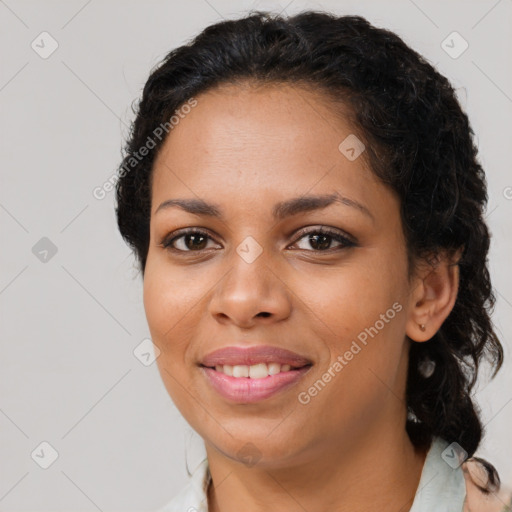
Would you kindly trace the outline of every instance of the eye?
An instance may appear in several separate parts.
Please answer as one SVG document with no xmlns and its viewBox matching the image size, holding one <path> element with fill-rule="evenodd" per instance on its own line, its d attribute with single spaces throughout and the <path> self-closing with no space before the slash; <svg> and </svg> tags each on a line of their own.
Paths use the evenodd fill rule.
<svg viewBox="0 0 512 512">
<path fill-rule="evenodd" d="M 335 250 L 340 250 L 344 248 L 353 247 L 357 245 L 355 241 L 350 237 L 341 233 L 340 231 L 325 227 L 318 228 L 315 228 L 308 231 L 302 230 L 299 233 L 300 236 L 298 240 L 306 239 L 306 243 L 313 247 L 313 252 L 327 252 Z M 332 248 L 331 245 L 333 239 L 341 245 L 337 248 Z"/>
<path fill-rule="evenodd" d="M 358 245 L 353 238 L 337 230 L 325 227 L 318 227 L 309 230 L 303 229 L 299 231 L 299 237 L 296 243 L 308 237 L 306 241 L 314 250 L 309 252 L 328 252 Z M 208 242 L 213 240 L 211 236 L 205 231 L 194 228 L 186 228 L 173 233 L 161 242 L 160 246 L 171 251 L 178 252 L 200 252 L 208 249 Z M 340 247 L 331 247 L 332 240 L 337 241 Z M 177 247 L 179 243 L 182 247 Z"/>
<path fill-rule="evenodd" d="M 188 228 L 172 233 L 174 236 L 165 238 L 160 245 L 168 250 L 182 252 L 199 252 L 206 249 L 207 242 L 212 239 L 207 232 L 193 228 Z M 175 247 L 175 242 L 182 242 L 181 248 Z"/>
</svg>

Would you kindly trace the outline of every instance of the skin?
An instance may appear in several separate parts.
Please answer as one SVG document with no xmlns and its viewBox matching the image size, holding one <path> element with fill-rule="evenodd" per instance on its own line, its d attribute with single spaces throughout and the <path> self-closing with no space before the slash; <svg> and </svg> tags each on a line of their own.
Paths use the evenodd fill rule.
<svg viewBox="0 0 512 512">
<path fill-rule="evenodd" d="M 405 431 L 406 406 L 404 401 L 409 342 L 424 342 L 433 336 L 453 307 L 458 287 L 458 268 L 441 255 L 435 269 L 420 264 L 409 279 L 405 244 L 397 196 L 373 175 L 362 156 L 351 162 L 338 149 L 339 144 L 356 129 L 334 112 L 334 107 L 320 92 L 283 84 L 270 86 L 228 85 L 197 95 L 198 104 L 170 133 L 155 162 L 153 173 L 150 242 L 144 280 L 144 306 L 153 341 L 162 352 L 156 361 L 166 389 L 186 420 L 204 438 L 213 484 L 208 491 L 209 511 L 374 511 L 377 502 L 380 511 L 410 510 L 427 451 L 414 448 Z M 197 363 L 209 352 L 230 345 L 245 346 L 263 344 L 278 346 L 306 355 L 314 364 L 298 384 L 256 404 L 235 404 L 221 397 L 211 387 Z M 301 404 L 297 398 L 326 372 L 365 328 L 372 326 L 397 302 L 403 307 L 308 404 Z M 363 205 L 369 212 L 339 203 L 276 221 L 271 212 L 275 203 L 306 194 L 330 194 L 334 191 Z M 155 211 L 163 201 L 179 198 L 198 198 L 217 205 L 225 213 L 225 219 L 193 214 L 176 207 Z M 311 233 L 325 225 L 357 239 L 356 247 L 345 246 L 331 237 L 326 239 L 327 250 L 297 230 L 307 227 Z M 163 238 L 186 226 L 201 229 L 210 237 L 198 248 L 184 237 L 174 242 L 175 253 L 161 246 Z M 250 235 L 264 251 L 250 264 L 241 258 L 236 248 Z M 255 458 L 247 465 L 238 453 L 245 446 Z"/>
</svg>

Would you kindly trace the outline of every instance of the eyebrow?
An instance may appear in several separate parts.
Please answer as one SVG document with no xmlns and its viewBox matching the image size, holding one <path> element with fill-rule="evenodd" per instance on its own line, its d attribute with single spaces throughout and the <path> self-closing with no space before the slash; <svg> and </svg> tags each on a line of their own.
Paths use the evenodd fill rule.
<svg viewBox="0 0 512 512">
<path fill-rule="evenodd" d="M 273 208 L 272 213 L 273 217 L 278 220 L 282 220 L 286 218 L 297 214 L 324 208 L 335 203 L 340 203 L 359 210 L 375 222 L 375 219 L 369 209 L 362 204 L 352 199 L 343 196 L 337 192 L 333 194 L 301 196 L 277 203 Z M 187 212 L 193 214 L 214 217 L 225 220 L 220 206 L 215 204 L 208 203 L 201 199 L 170 199 L 161 203 L 154 213 L 173 207 L 178 207 Z"/>
</svg>

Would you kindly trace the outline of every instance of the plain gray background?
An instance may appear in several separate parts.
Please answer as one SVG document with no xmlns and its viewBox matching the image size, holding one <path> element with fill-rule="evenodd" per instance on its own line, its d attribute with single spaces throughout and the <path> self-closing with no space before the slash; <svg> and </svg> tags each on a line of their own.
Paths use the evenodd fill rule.
<svg viewBox="0 0 512 512">
<path fill-rule="evenodd" d="M 510 268 L 512 201 L 511 148 L 512 89 L 511 46 L 512 0 L 452 1 L 287 1 L 281 2 L 194 0 L 188 2 L 97 0 L 50 1 L 0 0 L 0 137 L 2 146 L 0 204 L 1 237 L 0 266 L 1 351 L 0 371 L 0 511 L 38 510 L 118 511 L 154 510 L 170 500 L 186 483 L 185 445 L 191 469 L 201 458 L 202 441 L 193 434 L 169 398 L 154 363 L 146 367 L 133 352 L 149 334 L 143 309 L 141 278 L 134 266 L 134 259 L 118 233 L 114 215 L 114 192 L 97 201 L 91 192 L 112 175 L 120 161 L 120 150 L 132 119 L 131 105 L 139 96 L 150 71 L 171 49 L 184 43 L 208 25 L 225 18 L 238 17 L 251 9 L 269 10 L 291 14 L 310 8 L 365 16 L 376 25 L 394 30 L 452 81 L 472 124 L 489 184 L 488 222 L 493 234 L 490 268 L 498 299 L 494 319 L 505 346 L 506 364 L 494 382 L 482 381 L 477 396 L 488 431 L 479 454 L 495 464 L 506 484 L 512 486 L 511 438 L 512 404 L 510 345 L 512 330 L 512 273 Z M 442 46 L 447 37 L 455 38 L 450 56 Z M 45 59 L 40 52 L 51 50 L 52 38 L 59 47 Z M 46 470 L 40 466 L 50 461 L 53 449 L 59 456 Z M 466 40 L 469 47 L 454 59 Z"/>
</svg>

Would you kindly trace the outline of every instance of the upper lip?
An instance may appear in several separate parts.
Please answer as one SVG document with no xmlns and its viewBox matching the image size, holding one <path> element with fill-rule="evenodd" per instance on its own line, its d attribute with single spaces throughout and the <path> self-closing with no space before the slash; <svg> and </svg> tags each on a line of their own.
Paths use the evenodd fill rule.
<svg viewBox="0 0 512 512">
<path fill-rule="evenodd" d="M 263 345 L 244 347 L 236 346 L 230 346 L 213 351 L 208 354 L 201 360 L 200 365 L 208 367 L 214 367 L 218 365 L 245 365 L 249 366 L 260 363 L 273 363 L 286 364 L 297 368 L 312 364 L 311 360 L 303 356 L 292 351 L 273 346 Z"/>
</svg>

